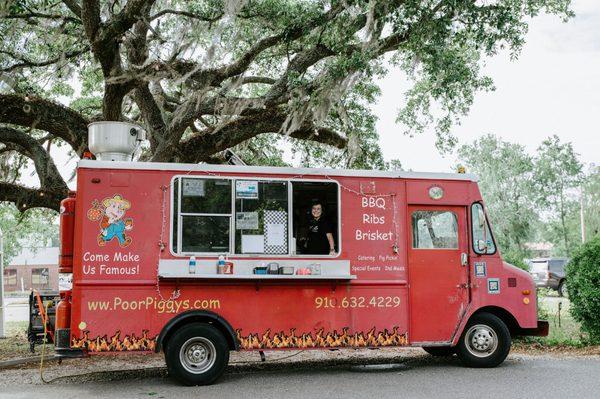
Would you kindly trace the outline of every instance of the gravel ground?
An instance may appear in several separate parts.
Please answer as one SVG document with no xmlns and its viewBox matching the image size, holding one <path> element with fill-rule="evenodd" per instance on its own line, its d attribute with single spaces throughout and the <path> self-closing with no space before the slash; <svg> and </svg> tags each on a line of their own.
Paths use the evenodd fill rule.
<svg viewBox="0 0 600 399">
<path fill-rule="evenodd" d="M 265 351 L 266 362 L 261 362 L 258 352 L 232 352 L 229 365 L 228 372 L 237 372 L 249 369 L 277 369 L 284 363 L 286 367 L 299 368 L 309 368 L 318 363 L 320 367 L 332 366 L 339 364 L 354 364 L 393 363 L 430 357 L 425 352 L 418 348 L 395 348 L 383 350 L 339 350 L 333 351 L 313 350 L 297 351 L 293 350 L 279 351 Z M 61 365 L 56 361 L 47 362 L 44 366 L 44 379 L 49 380 L 59 378 L 60 381 L 71 382 L 108 381 L 126 379 L 133 379 L 160 376 L 166 376 L 163 354 L 103 354 L 84 359 L 72 359 L 64 360 Z M 2 370 L 0 374 L 0 387 L 16 384 L 42 384 L 39 373 L 39 364 L 31 364 L 24 366 Z"/>
<path fill-rule="evenodd" d="M 295 351 L 265 351 L 267 362 L 260 362 L 259 352 L 232 352 L 227 373 L 236 373 L 260 370 L 278 370 L 284 365 L 290 369 L 311 369 L 315 367 L 321 368 L 342 365 L 389 363 L 426 363 L 440 361 L 428 355 L 420 348 L 392 348 L 383 350 L 370 350 L 366 349 L 329 351 L 317 350 Z M 167 377 L 162 354 L 130 354 L 108 355 L 104 354 L 84 359 L 68 359 L 59 364 L 56 360 L 44 365 L 44 378 L 55 382 L 73 383 L 100 382 L 127 380 L 138 380 L 146 378 Z M 39 364 L 30 364 L 22 367 L 2 370 L 0 374 L 0 387 L 18 384 L 37 385 L 43 384 L 39 374 Z M 600 359 L 600 351 L 595 354 L 589 354 L 562 352 L 557 353 L 543 352 L 533 355 L 514 350 L 506 362 L 520 362 L 530 359 L 570 359 L 583 357 Z"/>
</svg>

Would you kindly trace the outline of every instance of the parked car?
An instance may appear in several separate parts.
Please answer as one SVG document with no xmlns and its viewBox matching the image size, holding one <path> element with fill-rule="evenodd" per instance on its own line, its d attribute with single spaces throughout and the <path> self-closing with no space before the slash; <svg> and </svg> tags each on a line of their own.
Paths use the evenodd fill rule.
<svg viewBox="0 0 600 399">
<path fill-rule="evenodd" d="M 556 290 L 560 296 L 567 296 L 567 283 L 565 271 L 565 267 L 568 262 L 568 258 L 537 258 L 529 260 L 529 271 L 532 276 L 537 287 L 548 288 Z"/>
</svg>

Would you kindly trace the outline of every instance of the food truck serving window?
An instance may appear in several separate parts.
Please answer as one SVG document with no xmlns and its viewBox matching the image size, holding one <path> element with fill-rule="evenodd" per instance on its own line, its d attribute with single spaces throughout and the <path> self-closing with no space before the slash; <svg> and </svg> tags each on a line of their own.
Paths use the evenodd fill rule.
<svg viewBox="0 0 600 399">
<path fill-rule="evenodd" d="M 174 178 L 172 187 L 172 232 L 171 249 L 174 254 L 217 254 L 264 255 L 338 256 L 339 251 L 339 185 L 334 182 L 276 179 L 226 178 L 213 178 L 179 176 Z M 324 230 L 322 236 L 323 251 L 307 251 L 307 232 L 311 224 L 311 211 L 315 204 L 321 209 L 320 226 Z"/>
<path fill-rule="evenodd" d="M 458 249 L 458 221 L 455 213 L 448 211 L 415 211 L 412 215 L 412 226 L 413 248 L 418 249 Z"/>
</svg>

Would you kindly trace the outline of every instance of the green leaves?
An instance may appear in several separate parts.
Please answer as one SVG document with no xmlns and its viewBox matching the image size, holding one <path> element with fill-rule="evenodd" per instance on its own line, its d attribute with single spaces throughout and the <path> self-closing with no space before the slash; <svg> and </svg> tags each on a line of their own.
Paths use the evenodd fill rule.
<svg viewBox="0 0 600 399">
<path fill-rule="evenodd" d="M 600 168 L 591 168 L 587 175 L 583 174 L 581 165 L 570 143 L 562 143 L 557 136 L 551 136 L 539 146 L 534 156 L 529 155 L 523 146 L 506 142 L 489 134 L 469 145 L 462 146 L 459 150 L 459 158 L 469 171 L 476 173 L 480 178 L 480 189 L 485 200 L 490 218 L 494 227 L 495 236 L 504 255 L 522 259 L 531 255 L 525 243 L 543 241 L 552 243 L 554 247 L 554 255 L 567 256 L 580 244 L 580 195 L 583 195 L 584 216 L 587 226 L 586 230 L 589 238 L 600 233 Z"/>
<path fill-rule="evenodd" d="M 555 135 L 543 141 L 537 150 L 534 174 L 536 175 L 535 188 L 539 194 L 536 199 L 540 207 L 544 208 L 546 212 L 550 214 L 554 222 L 549 226 L 555 237 L 559 236 L 561 240 L 556 240 L 566 255 L 570 254 L 574 247 L 574 240 L 570 236 L 567 222 L 568 214 L 573 212 L 576 206 L 570 197 L 571 191 L 579 186 L 582 176 L 582 165 L 577 158 L 571 143 L 561 143 L 559 137 Z"/>
<path fill-rule="evenodd" d="M 7 203 L 0 203 L 0 229 L 3 231 L 5 256 L 5 265 L 9 263 L 12 257 L 16 256 L 21 250 L 25 243 L 33 243 L 38 246 L 54 245 L 58 245 L 58 233 L 57 216 L 57 212 L 46 209 L 31 209 L 21 213 L 14 205 Z"/>
<path fill-rule="evenodd" d="M 574 318 L 581 323 L 582 329 L 587 332 L 592 343 L 600 344 L 600 308 L 600 236 L 597 237 L 576 250 L 566 269 L 568 283 L 567 287 L 571 304 L 570 311 Z"/>
<path fill-rule="evenodd" d="M 495 136 L 487 135 L 470 145 L 462 146 L 459 150 L 459 158 L 468 171 L 478 175 L 480 190 L 483 196 L 493 228 L 495 238 L 503 254 L 508 256 L 514 261 L 525 258 L 527 254 L 525 244 L 533 235 L 533 224 L 537 218 L 536 195 L 534 189 L 534 159 L 527 154 L 523 146 L 503 141 Z"/>
</svg>

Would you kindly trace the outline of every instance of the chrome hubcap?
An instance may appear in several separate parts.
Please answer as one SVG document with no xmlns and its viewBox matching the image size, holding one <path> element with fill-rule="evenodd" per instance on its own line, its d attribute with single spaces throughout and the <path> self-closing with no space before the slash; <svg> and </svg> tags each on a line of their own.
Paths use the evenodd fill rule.
<svg viewBox="0 0 600 399">
<path fill-rule="evenodd" d="M 486 357 L 494 353 L 498 345 L 498 340 L 495 331 L 486 325 L 475 325 L 470 327 L 465 335 L 465 346 L 471 354 L 477 357 Z"/>
<path fill-rule="evenodd" d="M 214 344 L 209 340 L 203 337 L 194 337 L 186 341 L 182 346 L 180 350 L 180 362 L 187 371 L 194 374 L 200 374 L 205 372 L 211 368 L 214 365 L 216 357 L 216 350 Z"/>
</svg>

